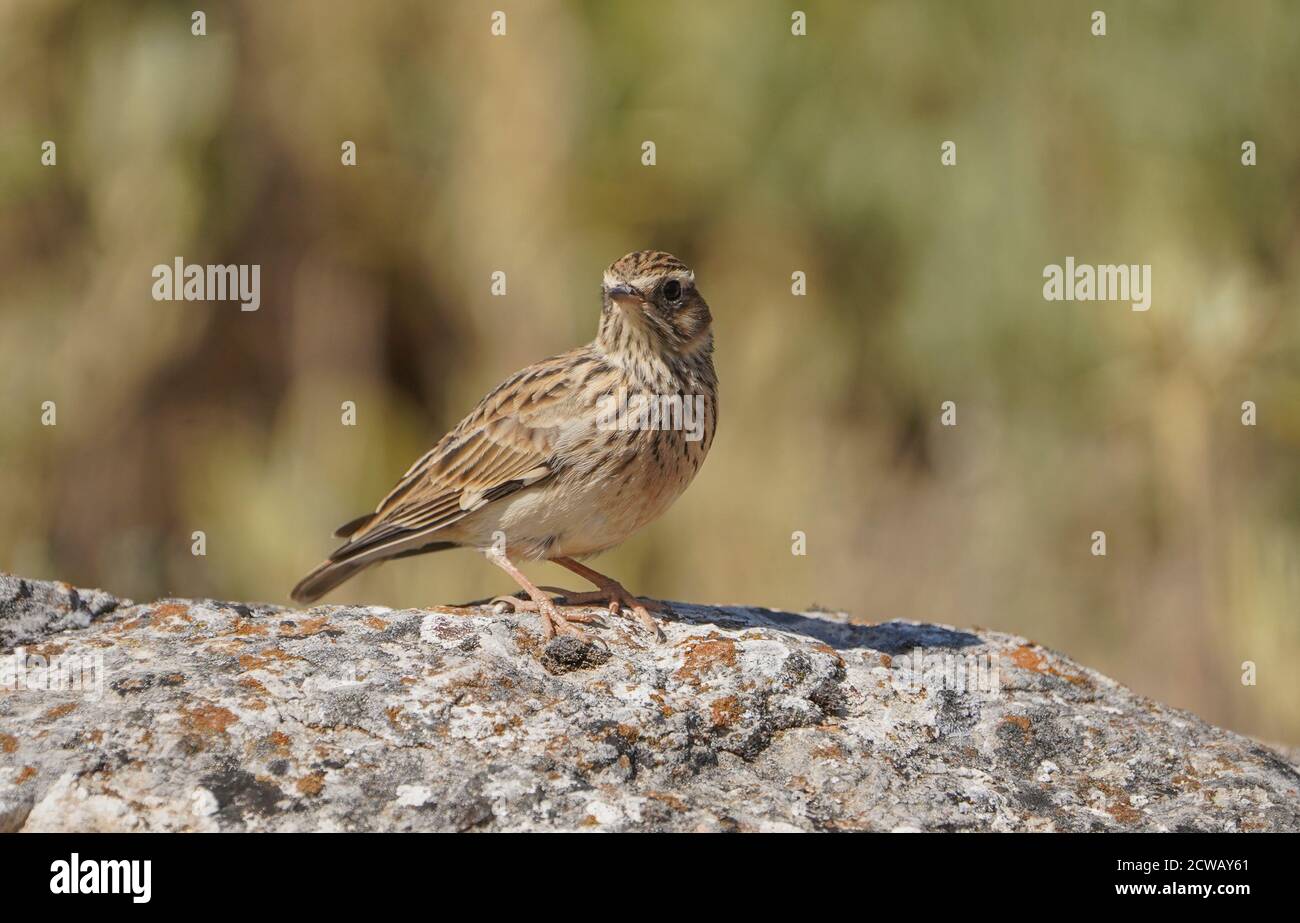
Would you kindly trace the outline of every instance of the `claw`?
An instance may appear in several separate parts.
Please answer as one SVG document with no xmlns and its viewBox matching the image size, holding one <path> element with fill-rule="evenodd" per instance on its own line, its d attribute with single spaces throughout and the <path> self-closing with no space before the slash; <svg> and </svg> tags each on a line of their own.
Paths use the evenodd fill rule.
<svg viewBox="0 0 1300 923">
<path fill-rule="evenodd" d="M 662 612 L 669 611 L 667 606 L 654 600 L 643 600 L 633 596 L 618 585 L 614 584 L 598 590 L 579 592 L 566 592 L 560 598 L 559 603 L 562 607 L 586 605 L 600 603 L 615 617 L 621 616 L 624 609 L 628 610 L 646 630 L 650 632 L 659 643 L 667 639 L 655 619 L 650 614 L 650 610 Z"/>
<path fill-rule="evenodd" d="M 569 634 L 589 642 L 593 640 L 586 634 L 569 623 L 603 625 L 599 618 L 588 613 L 577 612 L 573 613 L 565 612 L 549 600 L 542 602 L 510 596 L 498 596 L 491 600 L 491 604 L 504 603 L 510 605 L 514 612 L 531 612 L 542 616 L 544 637 L 548 640 L 557 634 Z"/>
</svg>

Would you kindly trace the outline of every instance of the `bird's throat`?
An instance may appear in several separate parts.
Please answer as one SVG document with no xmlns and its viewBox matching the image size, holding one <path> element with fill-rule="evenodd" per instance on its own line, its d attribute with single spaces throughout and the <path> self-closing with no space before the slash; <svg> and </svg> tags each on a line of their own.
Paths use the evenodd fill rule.
<svg viewBox="0 0 1300 923">
<path fill-rule="evenodd" d="M 656 335 L 649 327 L 647 319 L 641 314 L 642 308 L 634 304 L 612 303 L 603 312 L 596 342 L 606 354 L 612 357 L 617 354 L 633 358 L 640 358 L 660 352 L 661 348 Z"/>
</svg>

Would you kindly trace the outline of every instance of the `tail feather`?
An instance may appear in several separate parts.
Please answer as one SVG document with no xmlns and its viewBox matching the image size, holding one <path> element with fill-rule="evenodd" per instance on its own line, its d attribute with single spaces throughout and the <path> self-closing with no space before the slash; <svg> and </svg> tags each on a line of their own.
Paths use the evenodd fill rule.
<svg viewBox="0 0 1300 923">
<path fill-rule="evenodd" d="M 367 525 L 375 519 L 377 513 L 367 513 L 352 520 L 342 525 L 333 533 L 335 537 L 346 538 L 352 535 Z"/>
<path fill-rule="evenodd" d="M 374 562 L 370 561 L 359 562 L 346 560 L 342 561 L 327 560 L 315 568 L 294 586 L 290 594 L 292 599 L 300 603 L 310 603 L 344 582 Z"/>
<path fill-rule="evenodd" d="M 379 555 L 373 550 L 363 550 L 350 557 L 347 544 L 336 550 L 330 558 L 316 567 L 301 580 L 291 592 L 291 598 L 300 603 L 310 603 L 341 584 L 362 570 L 385 560 L 418 555 L 458 547 L 453 541 L 431 542 L 421 546 Z"/>
</svg>

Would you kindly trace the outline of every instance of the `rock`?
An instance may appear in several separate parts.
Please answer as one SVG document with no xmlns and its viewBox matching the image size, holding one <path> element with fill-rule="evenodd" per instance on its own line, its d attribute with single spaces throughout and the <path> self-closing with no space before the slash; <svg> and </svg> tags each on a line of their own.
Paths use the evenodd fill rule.
<svg viewBox="0 0 1300 923">
<path fill-rule="evenodd" d="M 545 646 L 540 659 L 543 666 L 550 672 L 557 675 L 575 670 L 598 666 L 609 660 L 610 654 L 607 649 L 593 642 L 579 640 L 571 636 L 558 636 Z"/>
<path fill-rule="evenodd" d="M 64 583 L 27 580 L 0 574 L 0 651 L 7 651 L 18 645 L 31 642 L 68 628 L 83 628 L 121 605 L 129 605 L 129 600 L 119 600 L 101 590 L 79 590 Z"/>
<path fill-rule="evenodd" d="M 584 629 L 601 643 L 543 642 L 534 616 L 478 606 L 407 610 L 333 605 L 302 612 L 270 605 L 175 599 L 137 605 L 104 594 L 0 575 L 0 636 L 9 640 L 0 661 L 0 830 L 46 831 L 269 830 L 1300 830 L 1300 772 L 1279 752 L 1138 695 L 1065 657 L 1010 635 L 903 622 L 854 626 L 843 615 L 673 604 L 677 618 L 663 620 L 667 642 L 657 644 L 632 620 L 604 616 Z M 51 674 L 81 680 L 78 688 L 52 688 Z M 22 644 L 22 675 L 8 649 Z"/>
</svg>

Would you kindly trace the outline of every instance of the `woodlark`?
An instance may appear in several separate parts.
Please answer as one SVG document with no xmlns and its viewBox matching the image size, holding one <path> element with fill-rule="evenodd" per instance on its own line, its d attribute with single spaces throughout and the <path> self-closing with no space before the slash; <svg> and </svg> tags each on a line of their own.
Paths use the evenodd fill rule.
<svg viewBox="0 0 1300 923">
<path fill-rule="evenodd" d="M 576 612 L 565 614 L 558 602 L 520 573 L 516 561 L 543 559 L 557 563 L 594 584 L 597 590 L 580 594 L 556 589 L 566 607 L 600 602 L 617 614 L 625 607 L 659 638 L 663 636 L 648 609 L 663 610 L 662 603 L 638 600 L 614 580 L 581 564 L 578 560 L 610 549 L 662 514 L 688 486 L 710 449 L 716 424 L 717 392 L 710 310 L 695 285 L 694 273 L 676 258 L 664 252 L 638 251 L 617 260 L 604 273 L 602 314 L 596 339 L 591 343 L 522 369 L 491 391 L 470 414 L 411 467 L 373 512 L 346 523 L 335 534 L 348 540 L 292 590 L 294 600 L 309 603 L 366 567 L 389 559 L 460 547 L 476 548 L 513 577 L 530 600 L 503 597 L 517 608 L 539 613 L 546 638 L 558 633 L 584 635 L 570 623 L 591 620 Z"/>
</svg>

